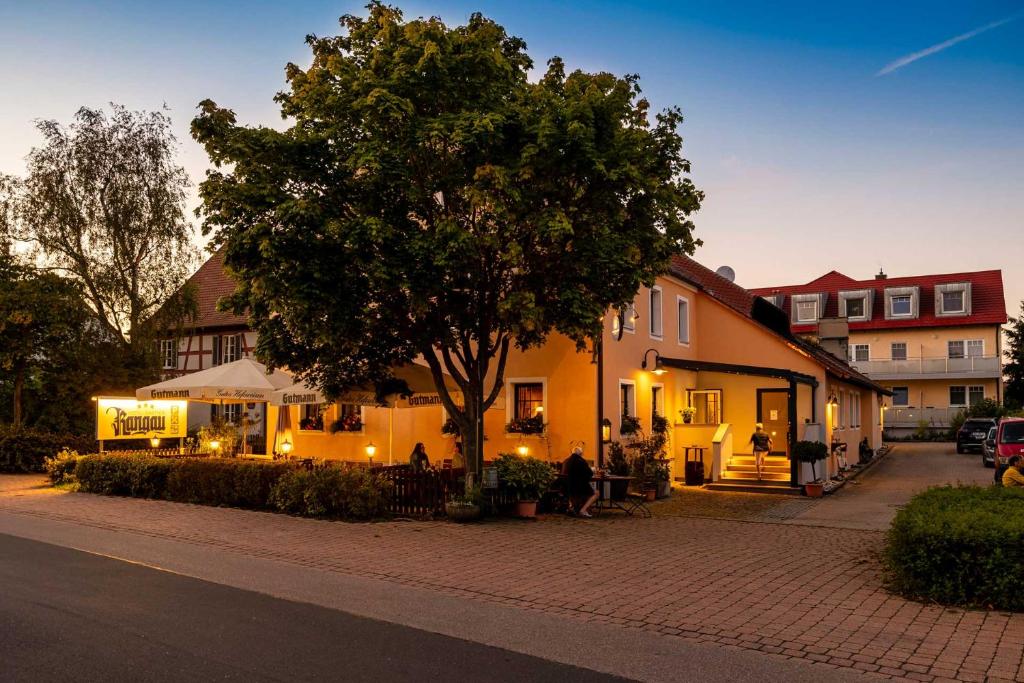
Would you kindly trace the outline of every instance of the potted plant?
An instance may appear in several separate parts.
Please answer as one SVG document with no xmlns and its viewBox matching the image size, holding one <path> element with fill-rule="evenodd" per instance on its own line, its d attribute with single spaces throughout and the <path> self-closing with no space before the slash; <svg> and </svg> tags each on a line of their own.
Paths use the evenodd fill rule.
<svg viewBox="0 0 1024 683">
<path fill-rule="evenodd" d="M 445 436 L 460 436 L 460 431 L 458 425 L 453 418 L 448 418 L 443 424 L 441 428 L 441 434 Z"/>
<path fill-rule="evenodd" d="M 618 476 L 630 476 L 630 465 L 623 446 L 618 442 L 611 442 L 608 448 L 608 456 L 605 462 L 605 468 L 608 474 Z M 628 494 L 629 479 L 614 479 L 610 481 L 609 494 L 612 500 L 618 501 L 625 500 Z"/>
<path fill-rule="evenodd" d="M 495 463 L 497 469 L 499 484 L 515 496 L 517 517 L 532 518 L 536 517 L 537 502 L 546 491 L 556 475 L 549 463 L 532 457 L 522 457 L 511 454 L 501 454 Z"/>
<path fill-rule="evenodd" d="M 681 415 L 684 424 L 691 424 L 696 414 L 696 408 L 689 406 L 684 408 L 679 411 Z"/>
<path fill-rule="evenodd" d="M 482 491 L 477 485 L 466 489 L 462 494 L 453 495 L 445 504 L 445 511 L 449 519 L 455 522 L 466 522 L 478 520 L 482 514 Z"/>
<path fill-rule="evenodd" d="M 639 432 L 641 428 L 641 424 L 638 417 L 627 415 L 622 415 L 620 422 L 620 434 L 626 436 L 632 436 Z"/>
<path fill-rule="evenodd" d="M 793 455 L 800 462 L 810 464 L 812 471 L 813 481 L 804 484 L 805 494 L 810 497 L 821 497 L 823 494 L 823 484 L 816 474 L 815 463 L 828 458 L 828 451 L 827 446 L 823 443 L 815 441 L 798 441 L 793 448 Z"/>
</svg>

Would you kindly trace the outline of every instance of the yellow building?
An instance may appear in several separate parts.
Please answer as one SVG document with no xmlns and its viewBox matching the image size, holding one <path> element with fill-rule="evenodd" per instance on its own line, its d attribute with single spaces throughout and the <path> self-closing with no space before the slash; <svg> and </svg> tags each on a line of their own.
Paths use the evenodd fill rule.
<svg viewBox="0 0 1024 683">
<path fill-rule="evenodd" d="M 582 445 L 587 458 L 599 464 L 604 460 L 603 421 L 609 421 L 610 441 L 628 440 L 621 433 L 624 417 L 637 418 L 643 431 L 649 431 L 654 413 L 668 418 L 673 476 L 682 478 L 685 447 L 701 448 L 707 477 L 718 483 L 788 488 L 812 480 L 810 469 L 789 460 L 790 444 L 802 438 L 848 444 L 851 453 L 864 438 L 873 449 L 881 445 L 883 389 L 826 351 L 790 334 L 788 321 L 775 308 L 689 258 L 679 257 L 653 288 L 642 288 L 630 310 L 606 314 L 604 336 L 598 352 L 578 352 L 570 340 L 555 334 L 543 347 L 525 352 L 510 351 L 501 396 L 485 417 L 485 461 L 505 452 L 520 452 L 556 462 L 566 458 L 574 445 Z M 295 455 L 365 461 L 365 446 L 373 443 L 375 462 L 405 463 L 415 443 L 423 442 L 433 462 L 453 457 L 456 436 L 441 433 L 446 416 L 439 406 L 403 409 L 335 404 L 328 407 L 301 405 L 289 407 L 288 427 L 276 440 L 288 439 Z M 758 421 L 774 436 L 773 461 L 762 482 L 755 481 L 749 438 Z M 541 435 L 509 432 L 510 424 L 541 415 L 545 427 Z M 356 429 L 332 433 L 328 425 L 350 414 Z M 817 465 L 817 475 L 837 470 L 838 460 Z M 269 409 L 270 422 L 277 420 L 277 409 Z"/>
<path fill-rule="evenodd" d="M 922 427 L 938 430 L 948 428 L 952 415 L 984 399 L 1002 400 L 1001 327 L 1007 320 L 1000 270 L 892 278 L 881 273 L 872 280 L 858 281 L 834 271 L 804 285 L 767 288 L 752 290 L 789 315 L 795 333 L 820 336 L 819 323 L 834 318 L 843 318 L 849 323 L 848 358 L 853 366 L 892 391 L 891 407 L 886 416 L 887 429 L 896 434 L 905 434 Z"/>
</svg>

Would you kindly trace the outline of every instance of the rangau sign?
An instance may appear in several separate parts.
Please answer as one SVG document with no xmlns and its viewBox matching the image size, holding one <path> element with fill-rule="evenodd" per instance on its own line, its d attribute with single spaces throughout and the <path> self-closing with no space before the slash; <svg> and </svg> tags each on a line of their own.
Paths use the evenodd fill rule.
<svg viewBox="0 0 1024 683">
<path fill-rule="evenodd" d="M 127 398 L 100 398 L 96 400 L 97 408 L 97 439 L 101 441 L 107 440 L 165 438 L 181 438 L 187 435 L 187 402 L 178 400 L 163 400 L 143 401 Z"/>
</svg>

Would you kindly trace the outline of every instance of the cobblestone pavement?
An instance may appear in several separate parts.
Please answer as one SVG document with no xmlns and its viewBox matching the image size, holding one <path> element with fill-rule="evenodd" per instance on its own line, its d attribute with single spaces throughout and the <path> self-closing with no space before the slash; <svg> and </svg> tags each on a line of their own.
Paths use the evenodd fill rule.
<svg viewBox="0 0 1024 683">
<path fill-rule="evenodd" d="M 70 493 L 44 493 L 37 478 L 0 476 L 0 514 L 28 515 L 213 547 L 222 551 L 425 588 L 460 597 L 660 633 L 666 636 L 817 662 L 822 667 L 856 669 L 878 677 L 920 681 L 1024 681 L 1024 614 L 949 609 L 913 603 L 885 591 L 877 558 L 883 539 L 882 532 L 693 517 L 661 516 L 646 520 L 617 516 L 591 522 L 561 518 L 459 525 L 440 522 L 332 523 L 257 512 Z"/>
</svg>

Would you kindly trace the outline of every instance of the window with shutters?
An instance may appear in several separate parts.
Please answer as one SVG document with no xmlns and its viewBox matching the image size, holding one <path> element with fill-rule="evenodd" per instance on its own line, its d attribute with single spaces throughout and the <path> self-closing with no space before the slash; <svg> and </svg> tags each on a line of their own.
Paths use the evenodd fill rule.
<svg viewBox="0 0 1024 683">
<path fill-rule="evenodd" d="M 159 349 L 162 369 L 169 370 L 176 370 L 178 367 L 178 344 L 176 339 L 165 339 L 160 341 Z"/>
<path fill-rule="evenodd" d="M 241 339 L 241 335 L 236 334 L 234 335 L 225 335 L 221 337 L 222 353 L 222 364 L 230 363 L 241 359 L 241 352 L 242 348 Z"/>
</svg>

